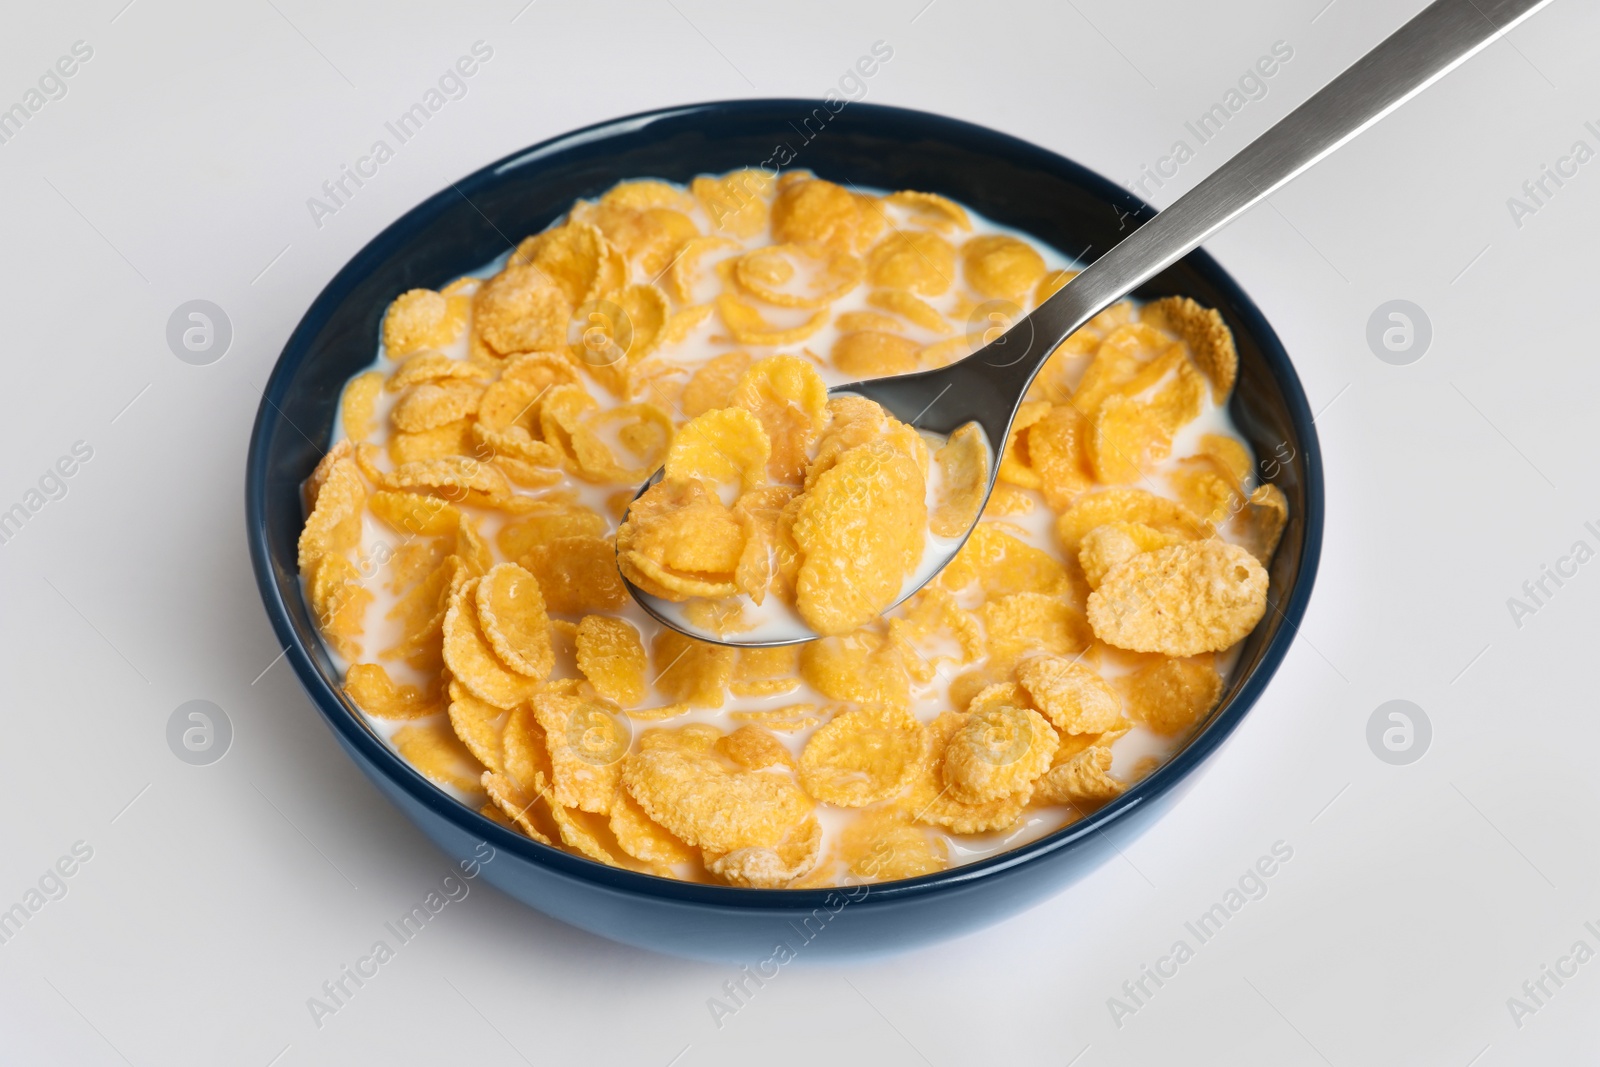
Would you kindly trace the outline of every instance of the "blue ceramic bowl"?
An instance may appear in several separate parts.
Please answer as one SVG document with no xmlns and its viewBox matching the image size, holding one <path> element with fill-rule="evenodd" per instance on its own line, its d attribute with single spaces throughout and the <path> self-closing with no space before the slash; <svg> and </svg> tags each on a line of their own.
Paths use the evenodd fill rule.
<svg viewBox="0 0 1600 1067">
<path fill-rule="evenodd" d="M 954 936 L 1003 919 L 1066 887 L 1113 856 L 1173 802 L 1256 702 L 1292 642 L 1313 586 L 1322 536 L 1323 490 L 1318 442 L 1300 383 L 1273 329 L 1238 285 L 1204 252 L 1193 253 L 1137 292 L 1142 299 L 1182 293 L 1219 310 L 1234 332 L 1242 363 L 1230 413 L 1262 461 L 1262 475 L 1286 493 L 1291 517 L 1271 569 L 1270 609 L 1245 644 L 1223 700 L 1202 731 L 1173 760 L 1088 819 L 1004 854 L 935 875 L 849 890 L 764 891 L 678 882 L 603 866 L 512 833 L 445 795 L 388 748 L 346 701 L 297 583 L 296 545 L 303 518 L 299 488 L 329 442 L 341 385 L 373 357 L 382 313 L 393 297 L 412 287 L 435 287 L 505 252 L 511 242 L 543 229 L 580 197 L 593 197 L 620 180 L 647 176 L 685 182 L 698 174 L 760 165 L 807 168 L 838 182 L 941 193 L 1080 259 L 1094 259 L 1155 211 L 1123 189 L 1061 156 L 981 126 L 904 109 L 800 100 L 746 100 L 667 109 L 619 119 L 558 137 L 483 168 L 417 206 L 373 239 L 325 287 L 290 337 L 266 388 L 253 432 L 246 475 L 248 533 L 254 568 L 268 615 L 295 671 L 341 745 L 372 781 L 447 854 L 460 860 L 495 850 L 481 875 L 506 893 L 560 920 L 618 941 L 674 954 L 755 964 L 788 956 L 776 946 L 813 959 L 890 952 Z"/>
</svg>

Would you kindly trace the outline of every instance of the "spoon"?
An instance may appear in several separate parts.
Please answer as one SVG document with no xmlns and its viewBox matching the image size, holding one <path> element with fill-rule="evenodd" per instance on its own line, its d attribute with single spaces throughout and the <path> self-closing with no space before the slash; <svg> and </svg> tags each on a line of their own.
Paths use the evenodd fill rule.
<svg viewBox="0 0 1600 1067">
<path fill-rule="evenodd" d="M 993 491 L 999 464 L 1019 405 L 1048 356 L 1076 329 L 1199 246 L 1228 223 L 1435 82 L 1545 5 L 1550 0 L 1436 0 L 1193 188 L 1082 271 L 1055 294 L 987 346 L 943 368 L 839 385 L 829 395 L 851 394 L 873 400 L 898 419 L 930 434 L 948 435 L 969 422 L 980 426 L 991 458 L 984 502 Z M 793 611 L 744 632 L 720 635 L 689 622 L 682 604 L 649 595 L 628 582 L 632 595 L 650 615 L 675 630 L 711 643 L 744 647 L 767 647 L 800 643 L 818 638 Z M 964 537 L 930 541 L 922 564 L 903 587 L 896 605 L 934 578 L 965 542 Z M 659 470 L 640 494 L 661 478 Z"/>
</svg>

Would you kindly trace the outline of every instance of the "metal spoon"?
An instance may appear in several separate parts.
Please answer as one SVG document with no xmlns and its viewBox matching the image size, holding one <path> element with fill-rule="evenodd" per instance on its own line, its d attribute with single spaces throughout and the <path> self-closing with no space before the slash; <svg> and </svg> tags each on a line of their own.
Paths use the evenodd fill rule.
<svg viewBox="0 0 1600 1067">
<path fill-rule="evenodd" d="M 1235 218 L 1432 84 L 1549 2 L 1545 0 L 1437 0 L 1167 208 L 1127 237 L 999 338 L 964 359 L 943 368 L 837 386 L 829 393 L 858 395 L 876 401 L 897 418 L 927 432 L 944 435 L 975 421 L 986 436 L 992 459 L 986 495 L 990 493 L 1017 408 L 1045 360 L 1072 332 L 1194 249 Z M 711 643 L 751 647 L 794 644 L 817 638 L 796 615 L 782 625 L 722 636 L 687 622 L 682 605 L 646 594 L 629 583 L 630 592 L 647 612 L 670 628 Z M 960 547 L 965 537 L 942 543 L 902 590 L 898 603 L 932 579 Z"/>
</svg>

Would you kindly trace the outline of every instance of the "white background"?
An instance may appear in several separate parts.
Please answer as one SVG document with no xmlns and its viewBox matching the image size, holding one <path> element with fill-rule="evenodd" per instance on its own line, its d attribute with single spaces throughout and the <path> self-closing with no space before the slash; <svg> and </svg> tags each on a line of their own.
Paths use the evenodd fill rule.
<svg viewBox="0 0 1600 1067">
<path fill-rule="evenodd" d="M 981 122 L 1056 149 L 1120 181 L 1158 157 L 1277 40 L 1294 59 L 1154 200 L 1165 205 L 1420 8 L 1418 0 L 1084 0 L 1026 5 L 954 0 L 753 5 L 710 1 L 361 3 L 78 0 L 10 7 L 0 39 L 0 106 L 10 106 L 78 39 L 94 56 L 0 153 L 0 288 L 6 336 L 0 401 L 0 509 L 11 506 L 80 439 L 94 456 L 1 552 L 0 908 L 9 907 L 79 840 L 94 856 L 0 953 L 0 1062 L 21 1064 L 670 1063 L 1081 1064 L 1521 1064 L 1578 1062 L 1599 1050 L 1600 962 L 1590 961 L 1518 1028 L 1506 1001 L 1600 922 L 1595 628 L 1600 562 L 1586 565 L 1518 628 L 1506 602 L 1600 520 L 1592 430 L 1600 384 L 1594 321 L 1600 161 L 1592 162 L 1518 228 L 1506 200 L 1600 121 L 1600 13 L 1586 0 L 1562 0 L 1229 229 L 1209 247 L 1258 300 L 1299 367 L 1326 451 L 1328 520 L 1320 580 L 1301 635 L 1265 697 L 1191 794 L 1120 859 L 1034 911 L 958 941 L 862 967 L 789 966 L 719 1030 L 706 1007 L 732 969 L 657 957 L 565 928 L 477 883 L 319 1030 L 305 1002 L 439 881 L 448 864 L 348 763 L 282 662 L 260 605 L 246 555 L 241 478 L 259 388 L 302 310 L 344 261 L 394 217 L 448 182 L 524 145 L 593 121 L 673 103 L 752 95 L 821 95 L 879 39 L 895 50 L 866 97 Z M 339 214 L 315 226 L 305 203 L 479 39 L 494 58 Z M 1106 1001 L 1175 940 L 1278 840 L 1294 850 L 1269 887 L 1119 1028 Z M 235 725 L 231 752 L 207 768 L 176 760 L 163 735 L 172 710 L 195 697 L 221 704 Z M 220 363 L 190 367 L 167 350 L 167 316 L 193 297 L 225 307 L 236 335 Z M 1435 335 L 1426 356 L 1408 367 L 1380 363 L 1364 340 L 1368 315 L 1396 297 L 1425 308 Z M 1420 763 L 1387 766 L 1366 745 L 1367 717 L 1394 697 L 1425 708 L 1435 737 Z"/>
</svg>

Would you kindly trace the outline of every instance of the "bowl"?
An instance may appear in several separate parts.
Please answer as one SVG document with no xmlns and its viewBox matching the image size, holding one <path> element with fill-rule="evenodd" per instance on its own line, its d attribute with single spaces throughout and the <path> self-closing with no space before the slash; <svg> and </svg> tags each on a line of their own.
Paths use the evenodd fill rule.
<svg viewBox="0 0 1600 1067">
<path fill-rule="evenodd" d="M 941 193 L 1081 260 L 1094 259 L 1155 211 L 1114 183 L 1050 151 L 984 127 L 918 111 L 834 100 L 760 99 L 675 107 L 609 121 L 546 141 L 480 169 L 412 209 L 369 242 L 325 287 L 293 331 L 265 388 L 247 459 L 246 504 L 252 561 L 267 613 L 297 675 L 340 744 L 373 783 L 443 851 L 460 862 L 480 861 L 482 878 L 535 909 L 606 938 L 675 955 L 764 965 L 789 961 L 780 946 L 813 959 L 886 954 L 972 931 L 1034 905 L 1114 857 L 1180 796 L 1258 700 L 1294 638 L 1312 589 L 1323 530 L 1323 486 L 1318 444 L 1303 389 L 1275 332 L 1239 285 L 1205 252 L 1192 253 L 1136 292 L 1142 300 L 1181 293 L 1218 309 L 1235 334 L 1241 366 L 1230 414 L 1261 460 L 1261 476 L 1285 492 L 1291 515 L 1270 571 L 1269 611 L 1244 644 L 1218 707 L 1176 757 L 1089 818 L 1002 854 L 933 875 L 878 885 L 812 890 L 759 890 L 681 882 L 608 867 L 513 833 L 445 794 L 392 751 L 345 698 L 297 581 L 297 538 L 304 519 L 299 488 L 329 444 L 341 386 L 373 358 L 383 311 L 394 296 L 413 287 L 435 287 L 492 259 L 520 238 L 542 230 L 581 197 L 594 197 L 622 179 L 652 177 L 675 181 L 752 166 L 807 168 L 838 182 Z"/>
</svg>

